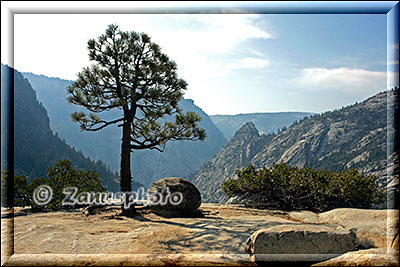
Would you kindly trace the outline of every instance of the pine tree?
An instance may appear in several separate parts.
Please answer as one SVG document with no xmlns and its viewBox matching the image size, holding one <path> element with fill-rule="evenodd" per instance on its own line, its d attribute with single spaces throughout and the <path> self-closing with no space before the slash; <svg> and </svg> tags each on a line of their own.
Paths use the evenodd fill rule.
<svg viewBox="0 0 400 267">
<path fill-rule="evenodd" d="M 177 104 L 182 98 L 188 84 L 177 76 L 177 64 L 161 51 L 160 46 L 152 42 L 150 37 L 146 33 L 128 32 L 122 32 L 117 25 L 109 25 L 105 33 L 99 36 L 97 40 L 92 39 L 88 40 L 89 59 L 95 63 L 89 67 L 85 67 L 77 76 L 77 80 L 68 87 L 69 96 L 68 102 L 85 107 L 91 113 L 77 112 L 71 114 L 72 119 L 80 124 L 82 131 L 98 131 L 108 126 L 117 124 L 122 130 L 120 177 L 120 188 L 127 198 L 131 189 L 132 180 L 131 176 L 130 155 L 134 150 L 149 149 L 155 149 L 162 152 L 165 147 L 165 143 L 170 140 L 204 140 L 206 135 L 204 129 L 198 127 L 201 117 L 193 112 L 183 113 Z M 121 117 L 110 120 L 102 119 L 98 114 L 113 109 L 121 109 Z M 175 117 L 175 121 L 163 120 L 166 115 Z M 135 209 L 129 211 L 123 210 L 124 215 L 133 214 Z"/>
</svg>

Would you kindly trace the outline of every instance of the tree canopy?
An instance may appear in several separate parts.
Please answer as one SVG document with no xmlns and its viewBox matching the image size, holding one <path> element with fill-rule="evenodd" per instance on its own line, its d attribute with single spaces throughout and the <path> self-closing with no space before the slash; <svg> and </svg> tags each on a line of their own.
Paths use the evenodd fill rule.
<svg viewBox="0 0 400 267">
<path fill-rule="evenodd" d="M 92 113 L 76 112 L 72 114 L 73 120 L 79 122 L 82 130 L 91 131 L 96 131 L 115 123 L 121 123 L 125 120 L 133 122 L 131 130 L 131 149 L 160 149 L 168 140 L 199 139 L 205 139 L 205 131 L 196 126 L 202 117 L 192 112 L 183 115 L 177 104 L 183 98 L 183 92 L 188 84 L 182 79 L 178 78 L 176 63 L 163 53 L 158 45 L 152 42 L 148 34 L 133 32 L 121 32 L 116 25 L 110 25 L 104 34 L 99 37 L 97 41 L 93 39 L 88 40 L 89 58 L 97 63 L 83 69 L 78 75 L 78 79 L 69 87 L 69 102 L 86 107 Z M 94 114 L 116 108 L 123 110 L 122 116 L 113 120 L 105 120 Z M 176 114 L 175 122 L 166 121 L 161 124 L 159 119 L 166 115 L 172 115 Z"/>
</svg>

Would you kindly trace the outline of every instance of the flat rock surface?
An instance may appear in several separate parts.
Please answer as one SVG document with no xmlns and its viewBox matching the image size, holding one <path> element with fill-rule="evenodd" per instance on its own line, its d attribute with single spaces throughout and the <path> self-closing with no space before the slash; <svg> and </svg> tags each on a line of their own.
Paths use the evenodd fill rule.
<svg viewBox="0 0 400 267">
<path fill-rule="evenodd" d="M 56 212 L 28 213 L 23 210 L 17 209 L 14 217 L 14 254 L 25 254 L 25 258 L 21 256 L 17 259 L 20 263 L 35 254 L 43 254 L 34 256 L 42 263 L 48 254 L 63 254 L 80 254 L 81 258 L 88 254 L 128 254 L 131 259 L 137 255 L 136 260 L 140 259 L 140 255 L 149 254 L 172 254 L 192 256 L 198 254 L 220 255 L 216 259 L 212 257 L 201 257 L 197 259 L 209 262 L 213 260 L 236 262 L 242 264 L 250 264 L 250 256 L 244 249 L 244 242 L 254 231 L 267 225 L 288 223 L 287 214 L 279 211 L 256 210 L 230 206 L 203 204 L 200 208 L 204 217 L 192 218 L 166 218 L 156 215 L 148 210 L 139 211 L 140 215 L 134 218 L 129 218 L 117 215 L 120 211 L 120 207 L 110 207 L 98 214 L 86 216 L 80 211 L 68 212 L 64 211 Z M 7 223 L 8 219 L 2 218 L 2 224 Z M 7 243 L 2 238 L 2 245 Z"/>
<path fill-rule="evenodd" d="M 391 248 L 371 248 L 371 249 L 355 251 L 346 253 L 342 255 L 326 261 L 315 264 L 312 266 L 398 266 L 399 262 L 399 254 L 397 249 Z"/>
<path fill-rule="evenodd" d="M 48 253 L 71 254 L 86 254 L 99 253 L 112 254 L 119 253 L 123 254 L 172 253 L 245 253 L 242 243 L 256 230 L 269 224 L 277 224 L 291 222 L 280 216 L 275 216 L 270 212 L 260 212 L 255 215 L 245 211 L 213 208 L 206 205 L 202 208 L 205 218 L 165 218 L 146 211 L 141 212 L 141 216 L 130 218 L 115 215 L 119 212 L 119 208 L 111 208 L 99 214 L 87 217 L 80 212 L 62 212 L 40 213 L 14 217 L 15 228 L 15 253 L 20 254 Z"/>
<path fill-rule="evenodd" d="M 31 213 L 19 208 L 15 209 L 14 219 L 2 214 L 2 252 L 6 251 L 11 243 L 6 237 L 10 227 L 3 227 L 14 223 L 14 255 L 7 261 L 7 265 L 20 265 L 25 263 L 41 265 L 84 265 L 88 263 L 95 265 L 201 265 L 252 265 L 250 256 L 245 250 L 245 241 L 257 230 L 268 227 L 279 227 L 283 225 L 304 224 L 304 219 L 302 220 L 288 212 L 244 208 L 237 205 L 202 204 L 200 208 L 203 215 L 195 218 L 165 218 L 154 214 L 147 209 L 139 210 L 139 215 L 133 218 L 119 216 L 120 207 L 109 207 L 98 214 L 86 216 L 80 211 Z M 320 214 L 310 214 L 309 216 L 320 218 Z M 7 259 L 2 253 L 2 263 Z M 337 223 L 344 228 L 342 224 Z"/>
</svg>

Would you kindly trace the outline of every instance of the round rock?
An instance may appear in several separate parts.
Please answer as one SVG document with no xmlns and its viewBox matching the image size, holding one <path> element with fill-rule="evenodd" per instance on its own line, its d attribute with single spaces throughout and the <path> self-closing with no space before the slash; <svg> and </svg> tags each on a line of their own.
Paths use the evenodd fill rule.
<svg viewBox="0 0 400 267">
<path fill-rule="evenodd" d="M 155 214 L 167 217 L 189 216 L 194 214 L 201 205 L 201 195 L 198 189 L 191 183 L 185 179 L 174 177 L 168 177 L 156 181 L 148 191 L 149 195 L 149 199 L 148 199 L 150 208 Z"/>
</svg>

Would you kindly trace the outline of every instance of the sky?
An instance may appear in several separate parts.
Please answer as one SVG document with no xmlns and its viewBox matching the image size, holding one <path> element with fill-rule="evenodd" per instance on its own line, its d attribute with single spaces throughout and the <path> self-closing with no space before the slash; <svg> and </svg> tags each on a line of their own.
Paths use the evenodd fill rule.
<svg viewBox="0 0 400 267">
<path fill-rule="evenodd" d="M 14 14 L 14 67 L 20 71 L 73 80 L 82 68 L 91 64 L 88 57 L 87 40 L 95 39 L 104 32 L 109 24 L 115 23 L 124 31 L 144 32 L 150 35 L 153 41 L 161 46 L 162 51 L 177 63 L 179 77 L 187 81 L 189 87 L 183 97 L 193 99 L 194 103 L 210 115 L 264 112 L 299 111 L 319 113 L 362 101 L 371 96 L 386 89 L 387 66 L 386 53 L 386 15 L 381 14 L 355 15 L 314 15 L 234 14 Z"/>
</svg>

